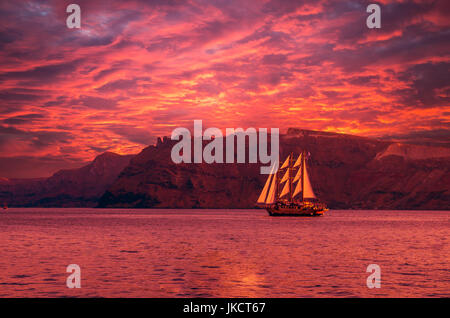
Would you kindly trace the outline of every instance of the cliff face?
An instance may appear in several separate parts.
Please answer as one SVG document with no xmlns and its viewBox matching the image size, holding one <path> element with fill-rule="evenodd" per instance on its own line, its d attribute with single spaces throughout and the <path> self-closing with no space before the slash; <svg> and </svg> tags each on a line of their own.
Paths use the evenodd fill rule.
<svg viewBox="0 0 450 318">
<path fill-rule="evenodd" d="M 260 175 L 260 164 L 173 164 L 170 155 L 172 147 L 176 142 L 166 138 L 158 141 L 157 145 L 148 147 L 135 157 L 106 153 L 97 157 L 93 162 L 79 169 L 61 170 L 49 178 L 13 180 L 0 178 L 0 204 L 5 202 L 10 206 L 75 207 L 120 207 L 153 208 L 253 208 L 267 176 Z M 448 148 L 407 145 L 347 135 L 293 129 L 289 129 L 287 134 L 280 136 L 280 156 L 282 161 L 290 152 L 298 153 L 306 148 L 312 155 L 308 162 L 311 181 L 317 196 L 332 208 L 357 209 L 450 209 L 450 153 Z"/>
<path fill-rule="evenodd" d="M 30 179 L 18 179 L 12 180 L 4 179 L 0 180 L 0 202 L 5 202 L 10 206 L 31 206 L 54 207 L 74 207 L 81 206 L 92 207 L 97 205 L 98 200 L 105 191 L 116 179 L 119 174 L 129 163 L 132 156 L 123 156 L 107 152 L 95 158 L 93 162 L 79 169 L 65 170 L 60 170 L 52 176 L 48 178 Z"/>
<path fill-rule="evenodd" d="M 280 136 L 280 155 L 282 160 L 291 152 L 297 153 L 306 148 L 311 154 L 309 165 L 310 176 L 316 195 L 332 208 L 377 209 L 450 209 L 450 167 L 449 154 L 446 148 L 406 145 L 397 146 L 393 143 L 354 136 L 294 129 L 289 129 L 287 134 Z M 99 200 L 99 207 L 212 208 L 253 208 L 267 176 L 259 174 L 259 164 L 174 164 L 170 157 L 171 149 L 175 142 L 166 138 L 158 141 L 157 145 L 148 147 L 135 157 Z"/>
</svg>

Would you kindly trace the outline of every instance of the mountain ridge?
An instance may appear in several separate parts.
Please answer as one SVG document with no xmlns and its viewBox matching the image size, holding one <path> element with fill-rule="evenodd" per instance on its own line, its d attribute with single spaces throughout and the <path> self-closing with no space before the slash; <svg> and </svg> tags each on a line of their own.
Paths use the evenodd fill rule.
<svg viewBox="0 0 450 318">
<path fill-rule="evenodd" d="M 320 198 L 332 208 L 353 209 L 449 209 L 450 195 L 446 182 L 450 177 L 450 165 L 447 159 L 448 153 L 444 152 L 441 157 L 435 155 L 431 158 L 418 159 L 387 151 L 393 142 L 351 135 L 290 128 L 286 134 L 280 135 L 280 156 L 282 161 L 290 152 L 298 153 L 305 148 L 312 154 L 309 164 L 312 183 Z M 147 147 L 133 159 L 98 202 L 100 207 L 143 208 L 253 208 L 267 176 L 259 175 L 260 164 L 173 164 L 170 159 L 170 151 L 175 142 L 166 137 L 158 138 L 156 145 Z M 430 149 L 435 150 L 436 147 L 407 145 L 407 147 L 426 153 Z"/>
<path fill-rule="evenodd" d="M 109 152 L 99 155 L 90 163 L 80 168 L 60 170 L 48 178 L 20 179 L 0 178 L 0 203 L 7 202 L 9 206 L 135 208 L 253 208 L 267 176 L 260 174 L 260 164 L 184 164 L 173 164 L 169 153 L 176 142 L 167 137 L 159 137 L 155 145 L 145 147 L 138 155 L 121 155 Z M 297 153 L 306 148 L 311 154 L 308 164 L 313 187 L 320 199 L 335 209 L 450 209 L 450 193 L 448 187 L 450 176 L 449 148 L 407 144 L 338 133 L 290 128 L 280 136 L 280 156 L 282 161 L 290 152 Z"/>
<path fill-rule="evenodd" d="M 47 178 L 19 179 L 9 179 L 3 178 L 3 182 L 0 182 L 0 202 L 7 202 L 9 206 L 30 206 L 53 207 L 95 207 L 99 198 L 110 184 L 116 179 L 120 172 L 129 162 L 133 155 L 119 155 L 111 152 L 107 152 L 97 156 L 92 162 L 80 168 L 72 169 L 63 169 L 56 172 L 51 176 Z"/>
</svg>

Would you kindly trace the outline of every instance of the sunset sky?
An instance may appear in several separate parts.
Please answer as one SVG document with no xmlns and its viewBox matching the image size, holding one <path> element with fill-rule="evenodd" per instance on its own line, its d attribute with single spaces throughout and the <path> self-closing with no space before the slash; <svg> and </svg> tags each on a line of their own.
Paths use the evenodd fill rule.
<svg viewBox="0 0 450 318">
<path fill-rule="evenodd" d="M 194 119 L 202 119 L 205 127 L 268 127 L 279 127 L 282 132 L 290 127 L 338 132 L 375 137 L 409 139 L 429 137 L 448 140 L 450 133 L 450 79 L 450 1 L 377 1 L 381 6 L 381 29 L 368 29 L 366 8 L 370 1 L 238 1 L 230 0 L 72 1 L 0 1 L 0 177 L 30 177 L 47 176 L 59 169 L 80 166 L 106 150 L 124 154 L 137 153 L 147 145 L 154 144 L 157 137 L 167 135 L 176 127 L 192 128 Z M 81 29 L 67 29 L 66 5 L 77 2 L 81 8 Z"/>
</svg>

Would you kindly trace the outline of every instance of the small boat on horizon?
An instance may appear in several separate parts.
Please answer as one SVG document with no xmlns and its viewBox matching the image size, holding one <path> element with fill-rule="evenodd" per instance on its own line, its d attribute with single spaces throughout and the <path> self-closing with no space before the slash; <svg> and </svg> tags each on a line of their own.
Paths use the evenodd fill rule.
<svg viewBox="0 0 450 318">
<path fill-rule="evenodd" d="M 257 201 L 257 205 L 265 208 L 268 212 L 270 216 L 322 216 L 328 209 L 326 205 L 318 200 L 313 190 L 309 177 L 306 164 L 307 153 L 303 151 L 294 162 L 294 153 L 290 154 L 279 169 L 274 173 L 275 168 L 272 168 L 272 172 L 269 176 Z"/>
<path fill-rule="evenodd" d="M 7 204 L 5 203 L 4 202 L 3 209 L 5 210 L 9 209 L 8 208 Z"/>
</svg>

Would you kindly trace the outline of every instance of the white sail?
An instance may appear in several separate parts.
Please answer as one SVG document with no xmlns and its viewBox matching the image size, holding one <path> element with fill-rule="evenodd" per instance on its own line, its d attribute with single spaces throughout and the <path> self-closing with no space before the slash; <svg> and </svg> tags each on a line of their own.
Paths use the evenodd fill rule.
<svg viewBox="0 0 450 318">
<path fill-rule="evenodd" d="M 277 184 L 276 186 L 277 173 L 275 173 L 272 179 L 272 180 L 267 198 L 265 202 L 266 204 L 270 204 L 275 203 L 276 195 L 275 197 L 276 190 Z"/>
<path fill-rule="evenodd" d="M 294 165 L 292 166 L 295 167 L 300 166 L 302 158 L 302 155 L 300 154 L 297 159 Z"/>
<path fill-rule="evenodd" d="M 286 171 L 286 172 L 283 177 L 280 181 L 280 183 L 282 183 L 288 180 L 289 178 L 290 169 L 288 168 Z"/>
<path fill-rule="evenodd" d="M 287 182 L 283 188 L 282 193 L 281 191 L 280 197 L 282 197 L 288 194 L 289 192 L 289 182 Z"/>
<path fill-rule="evenodd" d="M 289 155 L 283 164 L 280 169 L 283 169 L 289 166 L 290 156 L 291 155 Z"/>
<path fill-rule="evenodd" d="M 270 174 L 266 181 L 266 182 L 260 195 L 257 201 L 257 203 L 265 203 L 267 195 L 271 181 L 274 175 Z"/>
<path fill-rule="evenodd" d="M 303 198 L 316 198 L 316 197 L 312 188 L 308 174 L 306 167 L 306 163 L 304 160 L 303 165 L 304 183 L 304 189 Z"/>
</svg>

